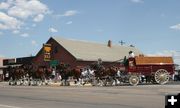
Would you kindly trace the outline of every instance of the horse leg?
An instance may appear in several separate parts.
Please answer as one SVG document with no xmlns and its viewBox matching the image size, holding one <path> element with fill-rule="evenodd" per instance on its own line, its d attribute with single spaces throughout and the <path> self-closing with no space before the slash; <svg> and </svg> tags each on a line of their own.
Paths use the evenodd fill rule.
<svg viewBox="0 0 180 108">
<path fill-rule="evenodd" d="M 12 85 L 12 76 L 9 81 L 9 85 Z"/>
<path fill-rule="evenodd" d="M 70 86 L 70 84 L 67 78 L 65 80 L 65 86 Z"/>
<path fill-rule="evenodd" d="M 19 81 L 19 85 L 22 85 L 23 83 L 22 84 L 23 80 L 21 77 L 21 75 L 18 79 Z"/>
<path fill-rule="evenodd" d="M 17 85 L 17 79 L 13 80 L 15 81 L 14 84 L 15 85 Z"/>
<path fill-rule="evenodd" d="M 78 78 L 78 84 L 76 84 L 80 86 L 81 84 L 81 82 L 82 78 Z"/>
<path fill-rule="evenodd" d="M 85 79 L 81 78 L 80 84 L 83 85 L 84 81 L 84 80 Z"/>
<path fill-rule="evenodd" d="M 32 85 L 31 84 L 31 81 L 29 76 L 27 80 L 28 80 L 28 86 Z"/>
</svg>

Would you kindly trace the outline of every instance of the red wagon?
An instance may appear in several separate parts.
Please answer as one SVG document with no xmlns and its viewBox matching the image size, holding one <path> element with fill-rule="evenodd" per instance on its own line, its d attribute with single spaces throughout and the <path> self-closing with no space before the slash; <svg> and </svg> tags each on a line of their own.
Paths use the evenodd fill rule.
<svg viewBox="0 0 180 108">
<path fill-rule="evenodd" d="M 169 81 L 170 77 L 174 74 L 174 65 L 173 58 L 171 57 L 155 57 L 141 56 L 137 56 L 135 57 L 131 57 L 127 60 L 126 65 L 124 63 L 125 69 L 125 70 L 128 74 L 129 78 L 129 83 L 132 85 L 136 85 L 140 82 L 139 81 L 140 76 L 144 75 L 146 78 L 150 78 L 150 80 L 159 84 L 165 84 Z"/>
</svg>

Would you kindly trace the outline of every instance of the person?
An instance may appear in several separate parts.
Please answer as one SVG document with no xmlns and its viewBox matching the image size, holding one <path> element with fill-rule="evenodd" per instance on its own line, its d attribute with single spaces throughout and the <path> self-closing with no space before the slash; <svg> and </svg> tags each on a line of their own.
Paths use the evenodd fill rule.
<svg viewBox="0 0 180 108">
<path fill-rule="evenodd" d="M 132 52 L 134 51 L 129 51 L 129 58 L 134 58 L 135 56 L 136 55 Z"/>
<path fill-rule="evenodd" d="M 8 79 L 9 77 L 9 72 L 7 71 L 5 75 L 5 78 Z"/>
<path fill-rule="evenodd" d="M 56 71 L 54 67 L 52 70 L 52 79 L 54 79 L 56 74 Z"/>
</svg>

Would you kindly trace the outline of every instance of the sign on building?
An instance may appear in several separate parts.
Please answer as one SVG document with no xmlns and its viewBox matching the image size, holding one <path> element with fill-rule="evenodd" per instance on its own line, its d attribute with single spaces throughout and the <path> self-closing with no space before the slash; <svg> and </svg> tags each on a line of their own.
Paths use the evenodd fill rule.
<svg viewBox="0 0 180 108">
<path fill-rule="evenodd" d="M 8 63 L 11 64 L 12 63 L 16 63 L 16 58 L 12 59 L 8 59 Z"/>
<path fill-rule="evenodd" d="M 43 44 L 44 57 L 44 61 L 50 61 L 51 59 L 51 44 Z"/>
<path fill-rule="evenodd" d="M 59 61 L 57 60 L 51 60 L 50 62 L 50 66 L 57 66 L 59 63 Z"/>
</svg>

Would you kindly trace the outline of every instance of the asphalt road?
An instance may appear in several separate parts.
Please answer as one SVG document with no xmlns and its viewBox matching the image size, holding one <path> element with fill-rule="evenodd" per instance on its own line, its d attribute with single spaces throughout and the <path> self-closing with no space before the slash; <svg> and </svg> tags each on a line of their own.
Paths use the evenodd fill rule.
<svg viewBox="0 0 180 108">
<path fill-rule="evenodd" d="M 71 87 L 73 86 L 68 87 L 56 86 L 58 87 L 52 86 L 9 86 L 5 83 L 0 83 L 0 108 L 164 108 L 165 102 L 165 96 L 166 94 L 179 93 L 180 91 L 180 84 L 166 85 L 141 85 L 133 87 L 134 86 L 128 86 L 106 87 Z"/>
</svg>

